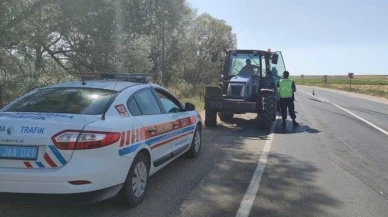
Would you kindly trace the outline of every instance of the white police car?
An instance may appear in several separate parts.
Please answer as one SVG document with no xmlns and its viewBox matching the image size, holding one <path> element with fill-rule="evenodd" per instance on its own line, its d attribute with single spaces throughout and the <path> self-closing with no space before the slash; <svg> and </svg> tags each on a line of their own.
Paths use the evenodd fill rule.
<svg viewBox="0 0 388 217">
<path fill-rule="evenodd" d="M 183 105 L 167 90 L 160 86 L 144 82 L 135 82 L 127 81 L 136 78 L 144 78 L 143 74 L 89 74 L 103 79 L 58 84 L 37 89 L 23 96 L 0 110 L 0 192 L 6 193 L 46 194 L 63 196 L 76 195 L 75 199 L 86 198 L 82 196 L 92 196 L 91 202 L 100 201 L 114 196 L 119 193 L 128 205 L 135 206 L 141 203 L 146 191 L 149 177 L 184 153 L 192 157 L 197 157 L 201 148 L 201 132 L 202 120 L 194 105 L 187 103 Z M 118 80 L 104 80 L 103 78 L 113 78 Z"/>
</svg>

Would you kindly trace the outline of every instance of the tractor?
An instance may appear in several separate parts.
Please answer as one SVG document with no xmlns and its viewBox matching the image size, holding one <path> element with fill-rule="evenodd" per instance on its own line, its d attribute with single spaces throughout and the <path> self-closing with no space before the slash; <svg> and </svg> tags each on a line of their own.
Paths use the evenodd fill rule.
<svg viewBox="0 0 388 217">
<path fill-rule="evenodd" d="M 281 52 L 272 52 L 269 48 L 267 51 L 261 50 L 225 50 L 221 52 L 214 52 L 211 59 L 213 63 L 220 62 L 221 73 L 218 86 L 206 86 L 205 99 L 205 126 L 210 127 L 217 125 L 217 113 L 220 120 L 224 122 L 230 122 L 233 118 L 235 114 L 256 113 L 258 127 L 262 129 L 270 129 L 273 123 L 276 119 L 276 114 L 279 110 L 279 97 L 277 85 L 281 77 L 277 74 L 282 73 L 286 70 Z"/>
</svg>

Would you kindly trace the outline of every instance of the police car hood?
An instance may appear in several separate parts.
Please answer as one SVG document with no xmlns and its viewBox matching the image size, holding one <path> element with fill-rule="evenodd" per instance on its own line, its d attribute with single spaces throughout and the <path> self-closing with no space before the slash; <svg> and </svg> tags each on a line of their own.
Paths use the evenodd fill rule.
<svg viewBox="0 0 388 217">
<path fill-rule="evenodd" d="M 101 115 L 60 114 L 48 113 L 36 113 L 14 112 L 0 112 L 0 168 L 38 168 L 42 169 L 49 168 L 60 168 L 67 164 L 72 155 L 73 150 L 59 150 L 53 143 L 52 137 L 62 131 L 67 130 L 81 130 L 88 124 L 101 118 Z M 39 152 L 33 159 L 24 157 L 23 154 L 36 154 L 35 151 Z M 15 156 L 10 156 L 9 152 L 15 152 Z M 30 147 L 36 147 L 34 152 Z M 26 148 L 18 148 L 20 147 L 28 147 Z"/>
</svg>

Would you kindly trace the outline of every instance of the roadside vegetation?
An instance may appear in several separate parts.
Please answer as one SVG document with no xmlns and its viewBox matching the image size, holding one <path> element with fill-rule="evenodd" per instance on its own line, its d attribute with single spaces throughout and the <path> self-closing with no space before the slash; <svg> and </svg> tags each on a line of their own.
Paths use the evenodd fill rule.
<svg viewBox="0 0 388 217">
<path fill-rule="evenodd" d="M 304 76 L 303 80 L 300 76 L 293 76 L 292 78 L 298 86 L 299 85 L 316 86 L 321 87 L 335 89 L 364 94 L 380 97 L 384 97 L 384 98 L 388 99 L 388 75 L 355 75 L 351 82 L 351 89 L 349 79 L 347 76 L 328 76 L 326 84 L 324 82 L 323 76 Z"/>
<path fill-rule="evenodd" d="M 113 1 L 103 0 L 2 0 L 0 4 L 0 108 L 32 88 L 55 83 L 77 79 L 76 73 L 93 72 L 124 72 L 151 73 L 155 82 L 173 90 L 179 96 L 182 101 L 193 101 L 199 108 L 203 108 L 200 96 L 206 85 L 218 82 L 219 74 L 219 66 L 210 62 L 212 52 L 221 50 L 236 48 L 237 44 L 236 36 L 232 31 L 232 27 L 223 20 L 217 19 L 205 13 L 200 15 L 184 0 L 117 0 Z"/>
</svg>

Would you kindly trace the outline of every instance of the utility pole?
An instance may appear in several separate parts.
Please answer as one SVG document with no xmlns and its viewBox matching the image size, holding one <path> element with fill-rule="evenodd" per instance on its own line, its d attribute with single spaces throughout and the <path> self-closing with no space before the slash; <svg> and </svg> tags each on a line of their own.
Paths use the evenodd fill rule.
<svg viewBox="0 0 388 217">
<path fill-rule="evenodd" d="M 3 106 L 3 100 L 2 96 L 3 94 L 2 90 L 2 86 L 0 83 L 0 110 Z"/>
</svg>

